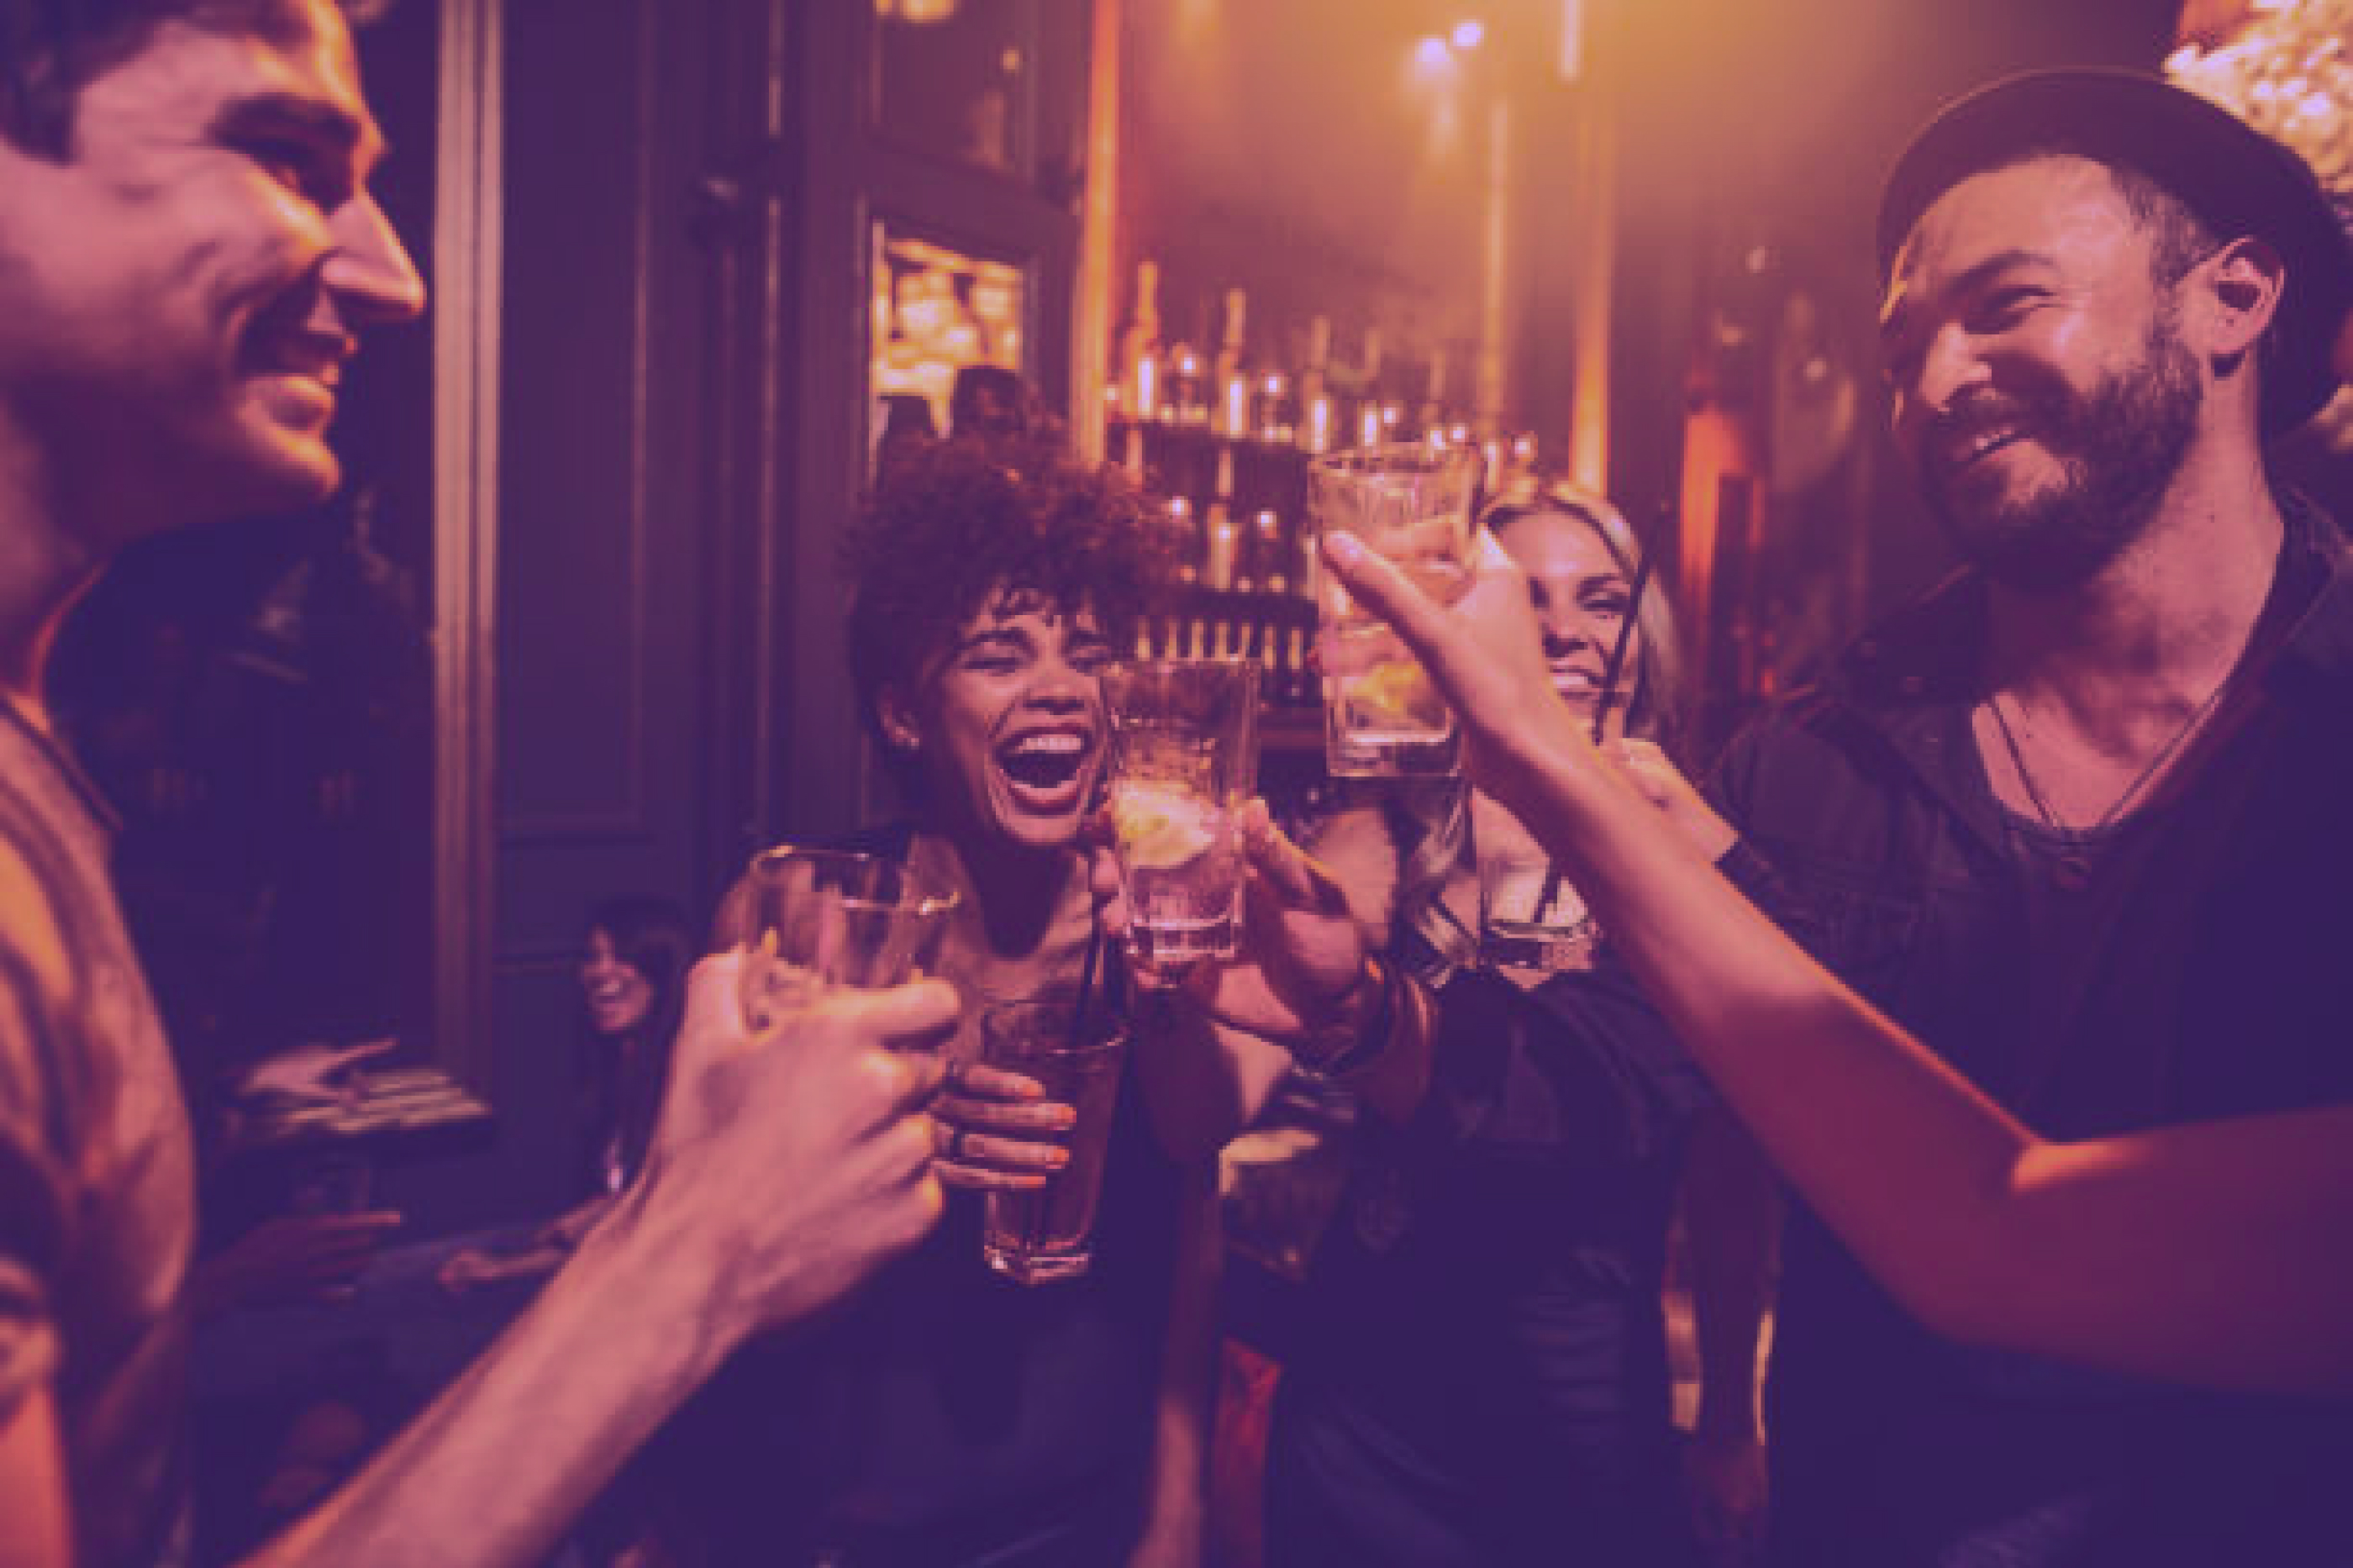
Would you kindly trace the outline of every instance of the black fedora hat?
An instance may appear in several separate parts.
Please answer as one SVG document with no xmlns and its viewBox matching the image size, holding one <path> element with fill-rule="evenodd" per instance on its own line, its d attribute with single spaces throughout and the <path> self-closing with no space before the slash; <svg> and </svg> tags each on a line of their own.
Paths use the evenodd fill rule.
<svg viewBox="0 0 2353 1568">
<path fill-rule="evenodd" d="M 2353 297 L 2353 247 L 2329 199 L 2303 159 L 2214 103 L 2151 76 L 2117 71 L 2073 70 L 2034 73 L 2004 80 L 1963 98 L 1939 112 L 1898 160 L 1883 191 L 1875 235 L 1883 278 L 1915 221 L 1946 190 L 1968 176 L 2036 153 L 2066 153 L 2137 171 L 2168 191 L 2222 240 L 2250 235 L 2268 241 L 2284 258 L 2287 276 L 2263 389 L 2262 423 L 2267 436 L 2299 426 L 2329 400 L 2339 384 L 2331 352 Z"/>
</svg>

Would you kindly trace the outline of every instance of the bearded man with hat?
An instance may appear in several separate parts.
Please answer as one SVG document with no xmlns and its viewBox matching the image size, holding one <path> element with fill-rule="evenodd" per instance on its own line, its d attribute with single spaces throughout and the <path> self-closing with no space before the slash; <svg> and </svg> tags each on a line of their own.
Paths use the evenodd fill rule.
<svg viewBox="0 0 2353 1568">
<path fill-rule="evenodd" d="M 2303 162 L 2218 108 L 2148 77 L 2071 71 L 2007 80 L 1947 108 L 1899 158 L 1879 212 L 1883 346 L 1894 435 L 1964 569 L 1861 639 L 1827 680 L 1754 727 L 1727 751 L 1715 793 L 1751 850 L 1758 892 L 1829 966 L 2031 1126 L 2062 1140 L 2353 1100 L 2353 972 L 2338 912 L 2353 886 L 2353 559 L 2333 520 L 2271 482 L 2264 451 L 2334 395 L 2333 352 L 2353 298 L 2353 258 L 2337 216 Z M 1906 1316 L 1812 1215 L 1794 1205 L 1786 1232 L 1770 1409 L 1775 1562 L 1808 1568 L 2353 1564 L 2353 1406 L 2127 1380 L 1946 1340 Z"/>
</svg>

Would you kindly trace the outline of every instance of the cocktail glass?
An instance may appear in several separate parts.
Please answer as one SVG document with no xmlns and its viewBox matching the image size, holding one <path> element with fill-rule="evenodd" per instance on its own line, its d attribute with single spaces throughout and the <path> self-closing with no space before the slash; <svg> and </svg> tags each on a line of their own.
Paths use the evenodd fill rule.
<svg viewBox="0 0 2353 1568">
<path fill-rule="evenodd" d="M 1115 665 L 1103 676 L 1104 700 L 1113 737 L 1107 795 L 1117 862 L 1129 912 L 1129 946 L 1149 969 L 1164 973 L 1235 952 L 1244 859 L 1233 813 L 1255 787 L 1257 664 L 1240 659 L 1159 659 Z"/>
<path fill-rule="evenodd" d="M 1312 517 L 1318 531 L 1344 531 L 1398 563 L 1423 592 L 1441 604 L 1451 604 L 1466 592 L 1471 583 L 1472 506 L 1482 463 L 1476 449 L 1414 444 L 1370 447 L 1323 457 L 1310 469 Z M 1335 776 L 1390 777 L 1451 774 L 1459 767 L 1459 741 L 1452 715 L 1419 662 L 1386 626 L 1354 605 L 1345 587 L 1325 573 L 1319 592 L 1319 642 L 1326 718 L 1326 772 Z"/>
<path fill-rule="evenodd" d="M 754 857 L 745 876 L 744 920 L 739 936 L 747 954 L 739 985 L 746 1026 L 756 1036 L 772 1029 L 786 1013 L 835 987 L 874 989 L 902 984 L 934 970 L 956 896 L 894 860 L 861 854 L 779 845 Z"/>
<path fill-rule="evenodd" d="M 1074 997 L 1025 1001 L 992 1006 L 982 1017 L 983 1060 L 1037 1080 L 1048 1100 L 1071 1106 L 1076 1120 L 1064 1137 L 1070 1161 L 1034 1191 L 988 1193 L 984 1208 L 983 1257 L 989 1268 L 1030 1285 L 1082 1275 L 1091 1264 L 1092 1242 L 1124 1054 L 1125 1037 L 1101 1002 L 1083 1010 Z"/>
</svg>

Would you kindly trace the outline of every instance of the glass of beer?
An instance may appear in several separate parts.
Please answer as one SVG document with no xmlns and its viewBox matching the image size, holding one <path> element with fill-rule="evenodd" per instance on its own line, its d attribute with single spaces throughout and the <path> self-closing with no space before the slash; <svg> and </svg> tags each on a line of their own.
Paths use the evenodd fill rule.
<svg viewBox="0 0 2353 1568">
<path fill-rule="evenodd" d="M 1103 676 L 1104 701 L 1113 738 L 1107 791 L 1114 852 L 1129 911 L 1129 944 L 1138 958 L 1160 972 L 1177 971 L 1203 958 L 1230 956 L 1236 949 L 1244 858 L 1233 814 L 1255 787 L 1258 665 L 1243 659 L 1153 659 L 1114 665 Z"/>
<path fill-rule="evenodd" d="M 754 857 L 745 876 L 744 921 L 739 936 L 747 953 L 740 982 L 745 1025 L 755 1037 L 774 1027 L 786 1013 L 838 985 L 868 990 L 900 984 L 934 970 L 956 896 L 892 859 L 860 854 L 778 845 Z"/>
<path fill-rule="evenodd" d="M 1320 458 L 1310 468 L 1312 516 L 1318 531 L 1345 531 L 1400 566 L 1423 592 L 1440 604 L 1452 604 L 1466 592 L 1471 583 L 1472 509 L 1482 463 L 1475 448 L 1413 444 L 1369 447 Z M 1326 721 L 1326 771 L 1334 776 L 1387 777 L 1451 774 L 1459 767 L 1459 740 L 1452 715 L 1421 666 L 1386 626 L 1354 605 L 1343 585 L 1324 573 L 1318 595 L 1319 640 Z"/>
<path fill-rule="evenodd" d="M 1087 1271 L 1124 1053 L 1125 1037 L 1101 1001 L 1089 1009 L 1073 994 L 997 1005 L 982 1015 L 982 1058 L 987 1063 L 1029 1077 L 1040 1085 L 1047 1099 L 1071 1106 L 1076 1121 L 1064 1136 L 1070 1160 L 1034 1191 L 988 1193 L 984 1212 L 983 1257 L 989 1268 L 1028 1286 L 1075 1277 Z"/>
</svg>

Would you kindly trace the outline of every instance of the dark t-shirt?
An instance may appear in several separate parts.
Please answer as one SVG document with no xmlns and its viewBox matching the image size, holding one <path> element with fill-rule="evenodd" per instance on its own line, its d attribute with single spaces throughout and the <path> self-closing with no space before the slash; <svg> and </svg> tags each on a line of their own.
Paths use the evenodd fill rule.
<svg viewBox="0 0 2353 1568">
<path fill-rule="evenodd" d="M 2295 520 L 2254 656 L 2200 745 L 2158 797 L 2105 834 L 2082 887 L 2055 884 L 2052 844 L 2006 817 L 1989 788 L 1968 726 L 1985 624 L 1982 588 L 1964 578 L 1865 639 L 1831 686 L 1778 712 L 1728 751 L 1720 788 L 1729 815 L 1775 877 L 1785 922 L 1847 981 L 2039 1132 L 2069 1140 L 2353 1100 L 2353 982 L 2339 917 L 2353 863 L 2353 592 L 2343 545 L 2325 519 Z M 2149 1568 L 2244 1563 L 2273 1568 L 2339 1568 L 2353 1561 L 2353 1523 L 2339 1497 L 2353 1465 L 2353 1406 L 2345 1402 L 2211 1394 L 1959 1344 L 1933 1334 L 1902 1311 L 1808 1208 L 1796 1206 L 1787 1230 L 1769 1405 L 1778 1560 L 1799 1568 L 2000 1563 L 2002 1568 Z"/>
<path fill-rule="evenodd" d="M 913 1253 L 885 1268 L 820 1323 L 747 1346 L 665 1438 L 659 1466 L 677 1479 L 681 1532 L 721 1563 L 790 1568 L 822 1563 L 839 1568 L 940 1568 L 965 1564 L 1083 1568 L 1121 1561 L 1135 1534 L 1149 1460 L 1173 1281 L 1181 1177 L 1151 1131 L 1133 1059 L 1124 1068 L 1089 1271 L 1075 1279 L 1026 1287 L 996 1275 L 982 1261 L 980 1194 L 951 1190 L 944 1220 Z M 909 836 L 902 828 L 867 835 L 849 847 L 903 858 Z"/>
<path fill-rule="evenodd" d="M 1116 1561 L 1138 1526 L 1170 1296 L 1177 1190 L 1176 1173 L 1152 1142 L 1131 1070 L 1123 1080 L 1090 1271 L 1077 1279 L 1026 1287 L 993 1274 L 981 1260 L 980 1194 L 952 1191 L 945 1219 L 914 1253 L 886 1268 L 818 1326 L 754 1344 L 737 1355 L 667 1441 L 665 1465 L 681 1472 L 685 1532 L 706 1542 L 721 1563 L 945 1566 L 998 1561 L 1080 1564 Z"/>
<path fill-rule="evenodd" d="M 173 1062 L 108 881 L 109 826 L 105 807 L 63 752 L 0 700 L 0 1424 L 13 1417 L 27 1395 L 47 1384 L 58 1401 L 79 1562 L 99 1568 L 153 1562 L 170 1552 L 182 1523 L 185 1341 L 181 1293 L 194 1234 L 191 1140 Z"/>
</svg>

